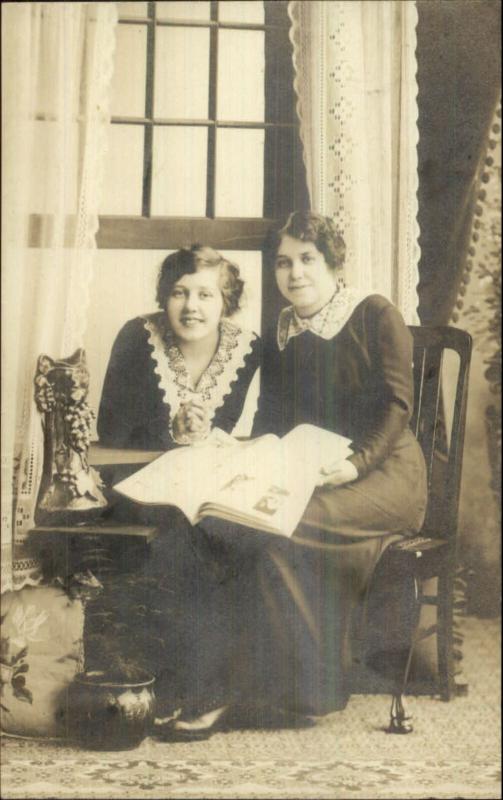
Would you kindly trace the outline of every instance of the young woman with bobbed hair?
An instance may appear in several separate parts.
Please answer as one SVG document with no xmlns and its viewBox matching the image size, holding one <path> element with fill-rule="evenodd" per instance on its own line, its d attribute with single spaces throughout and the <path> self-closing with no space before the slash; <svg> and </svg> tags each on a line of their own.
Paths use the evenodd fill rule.
<svg viewBox="0 0 503 800">
<path fill-rule="evenodd" d="M 159 271 L 156 299 L 160 310 L 128 321 L 119 332 L 111 352 L 102 393 L 97 425 L 101 446 L 162 451 L 203 441 L 215 426 L 231 434 L 243 410 L 247 393 L 260 360 L 260 338 L 231 321 L 242 299 L 243 284 L 238 267 L 211 248 L 197 245 L 168 254 Z M 106 515 L 110 521 L 157 525 L 158 533 L 144 559 L 132 560 L 129 576 L 122 571 L 115 580 L 108 580 L 104 591 L 86 610 L 86 668 L 102 669 L 118 663 L 149 670 L 156 678 L 157 711 L 161 718 L 180 706 L 190 717 L 215 705 L 212 667 L 220 646 L 212 635 L 209 651 L 205 646 L 208 632 L 218 628 L 220 640 L 226 637 L 218 623 L 222 616 L 218 577 L 214 571 L 227 560 L 209 534 L 192 527 L 180 511 L 165 506 L 140 506 L 112 491 Z M 109 488 L 138 468 L 136 463 L 105 466 L 101 472 Z M 179 720 L 178 736 L 183 736 L 183 719 Z"/>
<path fill-rule="evenodd" d="M 127 322 L 119 333 L 113 346 L 104 383 L 97 424 L 100 443 L 106 447 L 164 450 L 203 439 L 214 426 L 230 433 L 241 415 L 249 386 L 258 365 L 259 341 L 257 336 L 233 323 L 230 318 L 238 309 L 244 286 L 238 268 L 211 248 L 195 245 L 188 249 L 179 249 L 164 260 L 159 273 L 156 297 L 160 312 L 143 315 Z"/>
</svg>

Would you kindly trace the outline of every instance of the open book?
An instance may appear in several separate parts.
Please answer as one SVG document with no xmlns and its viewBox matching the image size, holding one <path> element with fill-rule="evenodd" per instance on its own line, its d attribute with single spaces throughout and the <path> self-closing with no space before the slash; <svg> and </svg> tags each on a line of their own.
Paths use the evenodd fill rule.
<svg viewBox="0 0 503 800">
<path fill-rule="evenodd" d="M 297 427 L 282 438 L 269 434 L 242 443 L 228 436 L 214 437 L 203 443 L 167 452 L 128 478 L 115 485 L 113 489 L 139 503 L 177 506 L 193 525 L 205 517 L 212 516 L 271 533 L 291 536 L 298 524 L 320 477 L 320 469 L 344 459 L 352 453 L 350 440 L 340 435 L 305 423 Z"/>
</svg>

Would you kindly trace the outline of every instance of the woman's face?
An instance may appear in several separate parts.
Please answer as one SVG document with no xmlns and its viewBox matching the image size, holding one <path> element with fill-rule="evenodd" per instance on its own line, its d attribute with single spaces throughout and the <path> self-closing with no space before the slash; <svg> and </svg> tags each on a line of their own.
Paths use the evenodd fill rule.
<svg viewBox="0 0 503 800">
<path fill-rule="evenodd" d="M 182 276 L 173 286 L 166 305 L 167 314 L 170 326 L 175 336 L 182 342 L 193 342 L 201 340 L 216 333 L 223 311 L 223 298 L 218 284 L 219 278 L 219 269 L 203 268 L 195 273 Z"/>
<path fill-rule="evenodd" d="M 312 242 L 306 242 L 286 235 L 282 237 L 277 253 L 275 264 L 276 281 L 281 294 L 294 306 L 299 316 L 311 316 L 321 309 L 330 299 L 334 293 L 336 286 L 336 272 L 328 266 L 324 256 Z"/>
</svg>

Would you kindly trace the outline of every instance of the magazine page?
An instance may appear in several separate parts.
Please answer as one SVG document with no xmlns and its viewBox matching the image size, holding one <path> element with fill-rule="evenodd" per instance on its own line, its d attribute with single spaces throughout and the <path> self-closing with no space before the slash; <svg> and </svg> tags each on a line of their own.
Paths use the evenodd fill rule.
<svg viewBox="0 0 503 800">
<path fill-rule="evenodd" d="M 297 526 L 315 487 L 318 474 L 318 463 L 310 450 L 308 461 L 303 460 L 308 448 L 299 447 L 298 453 L 294 452 L 292 441 L 263 437 L 242 449 L 233 451 L 225 465 L 226 481 L 212 499 L 202 506 L 200 516 L 218 516 L 269 532 L 290 536 Z M 300 434 L 299 443 L 304 438 Z"/>
<path fill-rule="evenodd" d="M 312 469 L 316 468 L 318 472 L 322 469 L 326 469 L 343 460 L 353 453 L 350 439 L 341 435 L 311 424 L 301 424 L 288 433 L 282 440 L 282 444 L 285 449 L 286 457 L 290 460 L 303 465 L 303 469 Z"/>
<path fill-rule="evenodd" d="M 266 445 L 262 440 L 278 441 L 274 435 L 265 436 L 247 443 L 241 443 L 227 435 L 222 436 L 218 433 L 212 435 L 203 443 L 168 451 L 133 475 L 115 485 L 113 489 L 139 503 L 159 505 L 175 505 L 194 523 L 201 505 L 217 496 L 222 486 L 241 470 L 240 463 L 244 457 L 245 464 L 255 461 L 258 457 L 257 452 Z M 248 451 L 253 447 L 254 456 L 247 456 Z"/>
<path fill-rule="evenodd" d="M 225 440 L 212 436 L 203 443 L 168 451 L 131 476 L 115 485 L 114 489 L 120 493 L 141 504 L 168 505 L 177 506 L 193 523 L 201 503 L 218 490 L 220 483 L 219 475 L 226 458 L 233 446 L 239 447 L 238 442 L 229 436 Z"/>
<path fill-rule="evenodd" d="M 295 529 L 308 503 L 318 479 L 320 468 L 345 457 L 351 452 L 349 439 L 311 425 L 300 425 L 281 440 L 270 434 L 245 442 L 239 442 L 231 437 L 213 435 L 203 443 L 167 452 L 128 478 L 115 485 L 115 490 L 141 504 L 172 505 L 178 507 L 193 524 L 205 516 L 213 515 L 271 532 L 290 536 Z"/>
</svg>

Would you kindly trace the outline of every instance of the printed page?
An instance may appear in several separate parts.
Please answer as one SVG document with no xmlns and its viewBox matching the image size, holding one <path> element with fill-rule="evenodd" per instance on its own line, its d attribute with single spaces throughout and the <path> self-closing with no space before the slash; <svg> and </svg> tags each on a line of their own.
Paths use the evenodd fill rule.
<svg viewBox="0 0 503 800">
<path fill-rule="evenodd" d="M 350 439 L 334 432 L 309 424 L 301 424 L 291 431 L 281 440 L 289 459 L 303 465 L 302 468 L 307 470 L 314 469 L 319 473 L 320 469 L 329 467 L 346 458 L 353 453 Z"/>
<path fill-rule="evenodd" d="M 272 434 L 243 444 L 229 436 L 224 437 L 213 435 L 206 442 L 166 452 L 150 464 L 114 486 L 115 490 L 141 504 L 170 505 L 177 506 L 193 524 L 200 506 L 218 495 L 221 487 L 242 471 L 240 463 L 243 458 L 245 464 L 257 461 L 259 452 L 268 451 L 273 443 L 279 440 Z M 248 455 L 252 450 L 254 455 Z"/>
<path fill-rule="evenodd" d="M 231 437 L 213 436 L 204 443 L 178 449 L 164 454 L 132 476 L 117 484 L 114 488 L 138 503 L 177 506 L 193 524 L 203 516 L 212 514 L 270 531 L 289 536 L 293 533 L 310 499 L 318 478 L 320 466 L 333 463 L 351 453 L 349 439 L 311 425 L 300 425 L 281 440 L 270 434 L 241 444 Z"/>
<path fill-rule="evenodd" d="M 171 505 L 177 506 L 191 522 L 195 519 L 200 504 L 219 489 L 220 483 L 219 473 L 231 447 L 223 447 L 211 442 L 205 445 L 195 445 L 174 450 L 165 453 L 150 464 L 114 486 L 115 490 L 135 501 L 144 504 Z"/>
<path fill-rule="evenodd" d="M 268 441 L 255 443 L 243 452 L 234 452 L 224 467 L 230 478 L 209 503 L 205 503 L 201 510 L 203 515 L 213 514 L 267 531 L 290 536 L 297 526 L 315 487 L 319 464 L 313 458 L 303 461 L 303 455 L 292 457 L 292 445 L 283 440 L 272 443 Z"/>
</svg>

